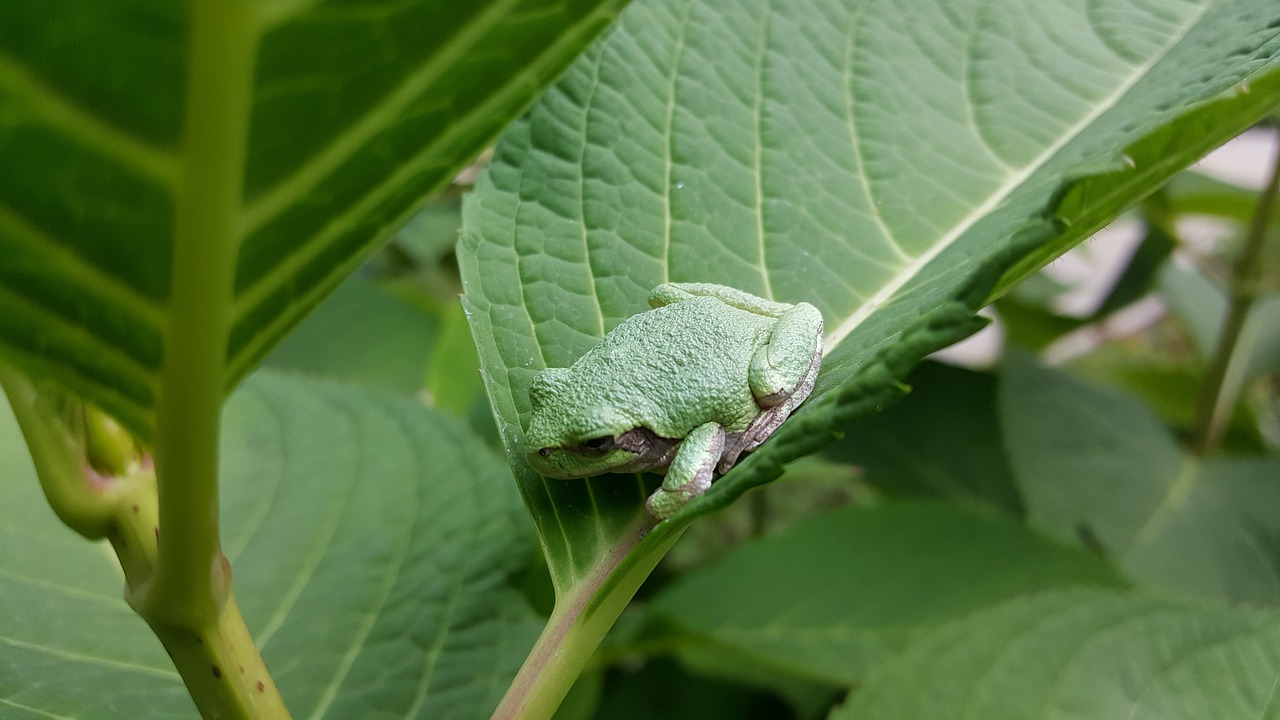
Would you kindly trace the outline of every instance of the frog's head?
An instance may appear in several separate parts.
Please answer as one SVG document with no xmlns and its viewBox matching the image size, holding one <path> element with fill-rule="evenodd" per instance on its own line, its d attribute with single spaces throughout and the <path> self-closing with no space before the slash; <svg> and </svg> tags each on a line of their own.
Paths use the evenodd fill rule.
<svg viewBox="0 0 1280 720">
<path fill-rule="evenodd" d="M 588 388 L 579 387 L 570 376 L 568 369 L 550 368 L 539 372 L 529 390 L 532 416 L 525 438 L 528 463 L 537 472 L 548 477 L 565 478 L 587 477 L 620 468 L 635 460 L 640 453 L 627 442 L 619 443 L 619 438 L 636 428 L 636 423 L 606 398 Z"/>
</svg>

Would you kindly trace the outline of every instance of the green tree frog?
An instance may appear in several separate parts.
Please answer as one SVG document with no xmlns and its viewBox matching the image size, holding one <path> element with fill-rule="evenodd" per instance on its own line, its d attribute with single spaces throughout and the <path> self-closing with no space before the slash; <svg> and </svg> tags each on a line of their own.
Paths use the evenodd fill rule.
<svg viewBox="0 0 1280 720">
<path fill-rule="evenodd" d="M 663 520 L 708 489 L 715 474 L 727 472 L 741 456 L 762 444 L 811 392 L 822 357 L 823 317 L 813 305 L 776 303 L 729 287 L 710 284 L 661 284 L 650 293 L 652 309 L 626 319 L 568 368 L 547 368 L 536 376 L 529 389 L 532 412 L 525 437 L 529 465 L 544 476 L 575 479 L 609 472 L 653 471 L 667 475 L 661 487 L 647 500 L 648 511 Z"/>
</svg>

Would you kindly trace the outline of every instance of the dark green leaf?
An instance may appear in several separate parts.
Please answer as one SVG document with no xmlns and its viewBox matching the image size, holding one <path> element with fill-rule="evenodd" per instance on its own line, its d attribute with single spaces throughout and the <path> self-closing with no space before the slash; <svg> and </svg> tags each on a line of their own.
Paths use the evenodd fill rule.
<svg viewBox="0 0 1280 720">
<path fill-rule="evenodd" d="M 1009 459 L 1033 524 L 1061 540 L 1097 546 L 1113 557 L 1128 575 L 1142 582 L 1207 597 L 1275 604 L 1280 603 L 1280 489 L 1280 458 L 1195 458 L 1184 453 L 1158 419 L 1143 403 L 1119 391 L 1087 385 L 1060 372 L 1040 367 L 1024 355 L 1014 354 L 1008 359 L 1001 385 L 1001 411 Z"/>
<path fill-rule="evenodd" d="M 1021 594 L 1076 585 L 1120 585 L 1111 566 L 1091 555 L 1049 542 L 1011 519 L 973 514 L 941 505 L 889 504 L 877 507 L 844 509 L 821 516 L 771 537 L 742 547 L 708 570 L 690 574 L 652 600 L 650 615 L 674 627 L 693 651 L 711 646 L 720 654 L 725 673 L 744 666 L 764 668 L 768 673 L 843 686 L 859 681 L 875 665 L 925 628 Z"/>
<path fill-rule="evenodd" d="M 1016 601 L 950 624 L 913 643 L 905 653 L 886 664 L 850 695 L 846 705 L 831 714 L 829 720 L 899 720 L 906 718 L 965 720 L 976 718 L 1125 718 L 1131 720 L 1228 720 L 1273 717 L 1280 674 L 1280 614 L 1243 609 L 1217 608 L 1099 592 L 1072 592 Z"/>
<path fill-rule="evenodd" d="M 424 196 L 448 183 L 612 18 L 622 0 L 530 0 L 447 3 L 419 0 L 369 3 L 132 1 L 8 0 L 0 4 L 0 330 L 0 353 L 30 373 L 48 375 L 103 407 L 148 440 L 154 429 L 156 403 L 171 367 L 173 331 L 180 328 L 208 339 L 226 366 L 216 379 L 231 384 L 249 372 L 283 334 L 410 216 Z M 176 305 L 175 292 L 194 294 Z"/>
<path fill-rule="evenodd" d="M 441 324 L 439 320 L 366 278 L 356 276 L 345 281 L 264 360 L 264 366 L 362 383 L 403 393 L 412 393 L 422 389 L 428 361 L 436 346 Z"/>
<path fill-rule="evenodd" d="M 236 597 L 257 642 L 295 717 L 358 718 L 390 711 L 401 717 L 483 717 L 491 711 L 542 623 L 508 581 L 532 555 L 533 538 L 503 462 L 458 424 L 414 403 L 375 396 L 354 389 L 268 374 L 254 378 L 229 402 L 225 418 L 224 548 L 235 565 Z M 123 579 L 108 547 L 91 546 L 56 521 L 44 501 L 6 404 L 0 418 L 0 534 L 5 550 L 0 557 L 0 713 L 0 717 L 195 717 L 193 706 L 162 648 L 122 599 Z"/>
<path fill-rule="evenodd" d="M 992 375 L 936 363 L 925 363 L 913 371 L 906 381 L 912 388 L 910 396 L 883 412 L 857 421 L 846 427 L 846 439 L 832 447 L 832 456 L 863 466 L 867 482 L 890 494 L 940 497 L 966 504 L 990 506 L 1016 515 L 1021 513 L 1021 504 L 1004 456 L 996 407 L 996 379 Z"/>
</svg>

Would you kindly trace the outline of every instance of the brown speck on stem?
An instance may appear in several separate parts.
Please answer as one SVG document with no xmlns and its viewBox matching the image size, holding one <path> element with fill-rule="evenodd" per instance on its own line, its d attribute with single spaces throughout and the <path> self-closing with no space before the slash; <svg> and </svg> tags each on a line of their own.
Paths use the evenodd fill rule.
<svg viewBox="0 0 1280 720">
<path fill-rule="evenodd" d="M 221 669 L 217 666 L 213 664 L 212 669 L 213 676 L 216 678 L 222 678 L 222 673 Z"/>
<path fill-rule="evenodd" d="M 132 504 L 131 509 L 133 513 L 139 513 L 140 511 L 140 506 L 137 504 Z"/>
<path fill-rule="evenodd" d="M 263 692 L 265 690 L 265 686 L 263 682 L 258 680 L 257 685 L 257 689 L 259 692 Z"/>
</svg>

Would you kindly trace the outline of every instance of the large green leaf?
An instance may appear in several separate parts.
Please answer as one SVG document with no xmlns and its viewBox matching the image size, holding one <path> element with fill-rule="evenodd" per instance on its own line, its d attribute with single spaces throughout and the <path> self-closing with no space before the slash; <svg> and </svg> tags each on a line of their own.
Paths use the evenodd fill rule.
<svg viewBox="0 0 1280 720">
<path fill-rule="evenodd" d="M 412 213 L 422 196 L 442 186 L 548 83 L 621 7 L 622 0 L 490 0 L 465 4 L 427 1 L 361 3 L 129 0 L 95 2 L 10 0 L 0 3 L 0 275 L 0 354 L 30 372 L 49 375 L 107 409 L 145 438 L 153 434 L 157 399 L 168 389 L 165 373 L 186 372 L 185 382 L 206 382 L 205 374 L 175 370 L 176 353 L 215 354 L 216 382 L 232 384 L 250 370 L 276 340 Z"/>
<path fill-rule="evenodd" d="M 390 711 L 401 717 L 481 717 L 490 712 L 542 623 L 508 579 L 532 558 L 534 539 L 504 462 L 460 425 L 420 406 L 343 387 L 271 374 L 256 376 L 229 401 L 224 426 L 225 546 L 236 567 L 236 596 L 254 636 L 295 717 L 358 718 Z M 46 506 L 7 404 L 0 416 L 0 594 L 0 717 L 195 717 L 194 707 L 164 651 L 122 599 L 123 578 L 109 548 L 90 545 L 58 523 Z"/>
<path fill-rule="evenodd" d="M 990 374 L 928 361 L 915 369 L 906 381 L 911 387 L 911 394 L 886 411 L 859 420 L 845 427 L 845 439 L 833 445 L 828 454 L 861 467 L 866 482 L 889 494 L 945 498 L 966 505 L 994 507 L 1014 515 L 1021 515 L 1021 503 L 1003 452 L 996 398 L 997 378 Z"/>
<path fill-rule="evenodd" d="M 928 627 L 1023 594 L 1082 585 L 1115 586 L 1123 584 L 1111 566 L 1093 555 L 1056 544 L 1010 519 L 977 515 L 951 507 L 908 503 L 838 510 L 744 547 L 705 571 L 690 574 L 653 599 L 649 614 L 678 632 L 680 648 L 687 653 L 715 654 L 722 673 L 755 666 L 768 675 L 787 676 L 843 687 L 859 681 L 877 663 Z"/>
<path fill-rule="evenodd" d="M 632 588 L 684 523 L 777 476 L 782 463 L 822 446 L 841 423 L 900 394 L 896 381 L 922 354 L 974 330 L 973 311 L 991 295 L 1083 237 L 1195 157 L 1244 128 L 1280 101 L 1280 8 L 1268 0 L 1178 3 L 986 1 L 803 0 L 799 2 L 640 0 L 499 143 L 494 160 L 465 208 L 460 254 L 468 307 L 495 415 L 560 590 L 599 580 L 608 565 L 625 564 L 617 589 Z M 542 367 L 568 365 L 622 319 L 642 309 L 650 287 L 667 280 L 717 282 L 781 300 L 813 302 L 826 318 L 826 358 L 811 400 L 772 439 L 682 512 L 641 539 L 646 483 L 633 479 L 545 480 L 525 467 L 521 435 L 531 380 Z"/>
<path fill-rule="evenodd" d="M 1115 390 L 1087 385 L 1063 373 L 1038 366 L 1026 356 L 1011 355 L 1001 381 L 1001 413 L 1009 458 L 1032 523 L 1065 542 L 1082 541 L 1111 555 L 1128 575 L 1142 582 L 1217 599 L 1280 604 L 1280 485 L 1280 457 L 1194 457 L 1184 452 L 1153 412 L 1135 398 Z"/>
<path fill-rule="evenodd" d="M 830 720 L 1028 718 L 1063 720 L 1070 718 L 1127 718 L 1131 720 L 1223 720 L 1276 717 L 1276 689 L 1280 679 L 1280 613 L 1220 608 L 1096 592 L 1053 593 L 1008 604 L 953 623 L 919 640 L 899 657 L 884 665 L 851 695 L 846 705 L 831 714 Z"/>
<path fill-rule="evenodd" d="M 441 327 L 441 321 L 413 303 L 399 297 L 373 280 L 358 275 L 347 279 L 264 359 L 263 367 L 296 371 L 312 375 L 359 382 L 407 394 L 422 390 L 429 355 L 433 355 Z"/>
</svg>

